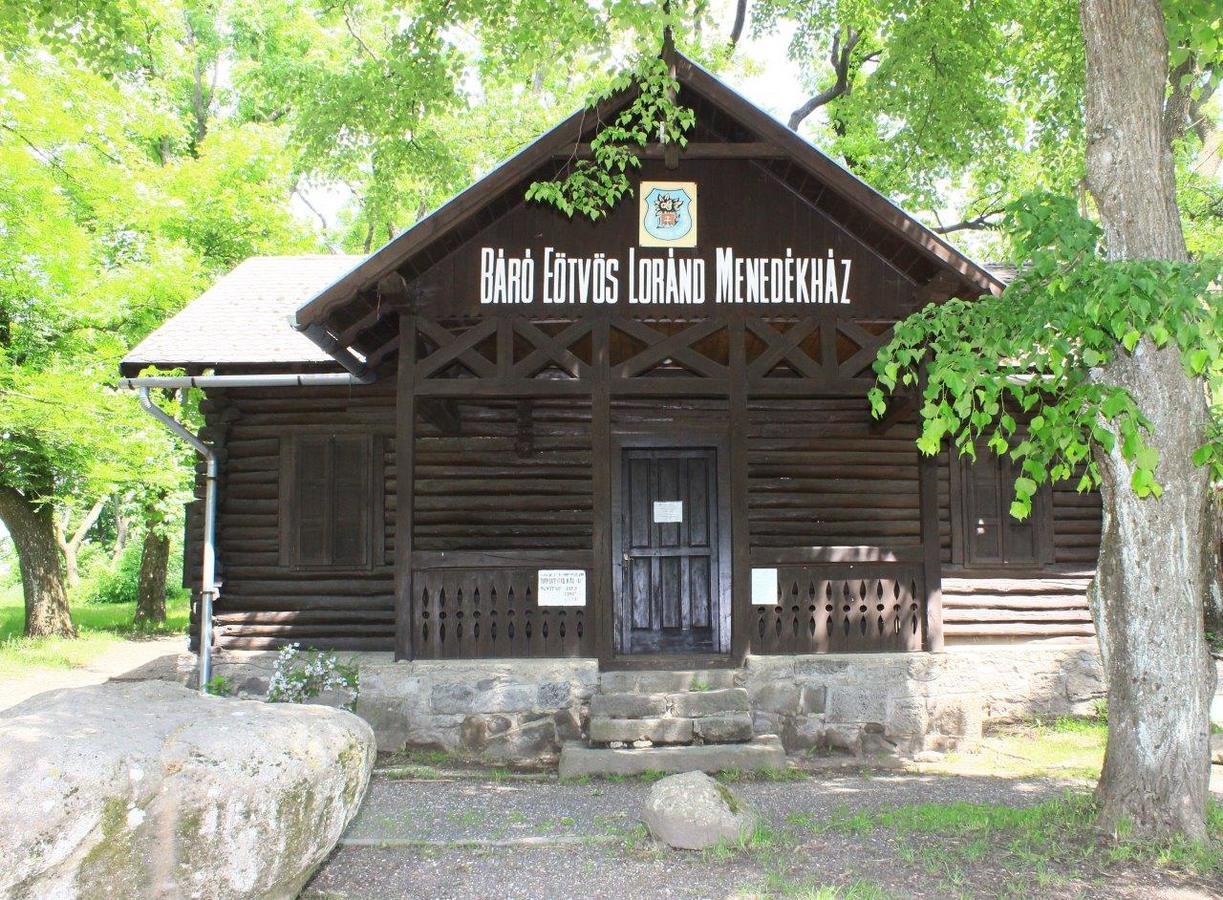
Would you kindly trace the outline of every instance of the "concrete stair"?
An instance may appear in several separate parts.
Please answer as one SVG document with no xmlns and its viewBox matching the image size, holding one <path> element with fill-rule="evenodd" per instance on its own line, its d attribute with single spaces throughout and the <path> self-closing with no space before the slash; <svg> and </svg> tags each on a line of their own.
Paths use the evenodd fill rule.
<svg viewBox="0 0 1223 900">
<path fill-rule="evenodd" d="M 679 772 L 683 771 L 737 769 L 745 771 L 785 767 L 785 754 L 775 736 L 755 737 L 747 692 L 736 685 L 734 669 L 681 671 L 618 671 L 601 673 L 598 687 L 591 699 L 587 747 L 575 742 L 562 747 L 561 777 L 603 774 L 629 775 L 649 771 Z"/>
<path fill-rule="evenodd" d="M 761 735 L 745 743 L 721 744 L 654 746 L 646 748 L 618 749 L 590 747 L 578 742 L 569 742 L 563 746 L 559 764 L 559 776 L 562 780 L 593 776 L 629 776 L 652 772 L 678 773 L 690 771 L 703 771 L 713 773 L 732 770 L 745 773 L 783 770 L 786 766 L 786 755 L 779 739 L 773 735 Z"/>
</svg>

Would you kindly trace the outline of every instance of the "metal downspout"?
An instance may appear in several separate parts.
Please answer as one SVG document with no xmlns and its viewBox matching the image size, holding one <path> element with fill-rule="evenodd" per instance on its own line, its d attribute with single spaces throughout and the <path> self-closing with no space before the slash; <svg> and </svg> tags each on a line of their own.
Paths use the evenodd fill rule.
<svg viewBox="0 0 1223 900">
<path fill-rule="evenodd" d="M 148 386 L 137 386 L 140 405 L 152 416 L 173 433 L 188 443 L 204 458 L 206 466 L 203 550 L 201 577 L 201 601 L 199 631 L 199 691 L 206 694 L 211 675 L 212 613 L 216 591 L 215 576 L 215 537 L 217 494 L 217 460 L 215 450 L 164 411 L 151 400 Z"/>
</svg>

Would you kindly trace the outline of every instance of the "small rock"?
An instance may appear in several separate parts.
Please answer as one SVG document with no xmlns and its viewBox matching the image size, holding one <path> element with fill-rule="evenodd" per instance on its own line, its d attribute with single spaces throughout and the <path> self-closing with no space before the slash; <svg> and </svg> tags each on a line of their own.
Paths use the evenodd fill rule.
<svg viewBox="0 0 1223 900">
<path fill-rule="evenodd" d="M 636 749 L 644 749 L 653 746 L 653 742 L 650 740 L 641 739 L 643 740 L 636 740 L 632 742 L 632 746 Z"/>
<path fill-rule="evenodd" d="M 652 786 L 644 804 L 642 819 L 655 838 L 677 849 L 703 850 L 725 841 L 737 843 L 748 838 L 755 828 L 759 816 L 725 786 L 702 772 L 689 772 L 661 779 Z"/>
<path fill-rule="evenodd" d="M 610 741 L 608 744 L 609 748 L 614 749 L 622 749 L 626 747 L 626 743 L 623 741 Z"/>
<path fill-rule="evenodd" d="M 924 750 L 915 754 L 913 758 L 915 762 L 922 763 L 936 763 L 944 760 L 945 754 L 941 752 L 933 750 Z"/>
</svg>

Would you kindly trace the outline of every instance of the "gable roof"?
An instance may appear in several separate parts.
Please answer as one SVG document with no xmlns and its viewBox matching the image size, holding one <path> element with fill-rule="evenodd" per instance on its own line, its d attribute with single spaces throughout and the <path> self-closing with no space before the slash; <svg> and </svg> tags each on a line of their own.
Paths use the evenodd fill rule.
<svg viewBox="0 0 1223 900">
<path fill-rule="evenodd" d="M 147 366 L 169 369 L 178 367 L 201 368 L 221 365 L 334 364 L 334 359 L 293 327 L 294 313 L 301 304 L 358 264 L 365 257 L 342 255 L 308 255 L 296 256 L 251 257 L 241 263 L 190 304 L 150 334 L 124 357 L 120 365 L 123 375 L 134 375 Z"/>
<path fill-rule="evenodd" d="M 903 254 L 919 285 L 937 280 L 931 299 L 960 294 L 998 293 L 1002 282 L 797 134 L 684 55 L 675 52 L 675 70 L 683 102 L 723 122 L 725 143 L 754 140 L 771 146 L 770 159 L 758 161 L 778 179 L 861 237 L 886 254 Z M 392 328 L 371 323 L 367 339 L 353 331 L 360 314 L 345 316 L 342 308 L 363 293 L 376 292 L 380 282 L 402 270 L 417 276 L 502 211 L 522 201 L 526 184 L 547 174 L 549 163 L 568 154 L 602 122 L 630 101 L 627 92 L 591 111 L 580 110 L 381 248 L 342 277 L 322 289 L 297 311 L 296 325 L 349 364 L 371 353 L 394 333 Z"/>
</svg>

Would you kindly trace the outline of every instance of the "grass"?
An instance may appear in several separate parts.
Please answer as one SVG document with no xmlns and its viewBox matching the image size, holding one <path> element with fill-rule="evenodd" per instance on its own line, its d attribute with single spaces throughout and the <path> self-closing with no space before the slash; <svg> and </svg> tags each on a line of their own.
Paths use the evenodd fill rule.
<svg viewBox="0 0 1223 900">
<path fill-rule="evenodd" d="M 1201 876 L 1223 876 L 1223 805 L 1211 800 L 1208 816 L 1209 841 L 1201 844 L 1182 840 L 1159 844 L 1133 839 L 1127 834 L 1103 835 L 1095 828 L 1096 808 L 1091 794 L 1067 790 L 1063 797 L 1027 807 L 965 802 L 910 804 L 872 813 L 841 806 L 832 816 L 819 818 L 798 814 L 789 817 L 789 824 L 815 834 L 837 833 L 858 837 L 877 831 L 891 831 L 909 850 L 910 862 L 919 862 L 928 872 L 954 884 L 962 875 L 964 868 L 988 856 L 1014 871 L 1024 871 L 1034 877 L 1047 876 L 1055 868 L 1080 869 L 1130 863 Z"/>
<path fill-rule="evenodd" d="M 121 641 L 152 636 L 181 634 L 185 632 L 189 619 L 189 605 L 187 596 L 182 594 L 167 601 L 167 621 L 156 627 L 137 627 L 134 623 L 135 603 L 113 604 L 74 603 L 71 610 L 72 619 L 78 630 L 78 638 L 28 638 L 23 636 L 25 614 L 20 586 L 0 592 L 0 676 L 10 677 L 29 674 L 42 670 L 60 670 L 84 667 Z"/>
<path fill-rule="evenodd" d="M 941 762 L 922 765 L 922 770 L 944 774 L 1022 778 L 1045 777 L 1089 781 L 1097 779 L 1101 770 L 1108 727 L 1103 719 L 1091 718 L 1061 717 L 1044 721 L 1036 720 L 1018 725 L 1006 726 L 991 731 L 976 748 L 970 751 L 949 753 Z"/>
</svg>

